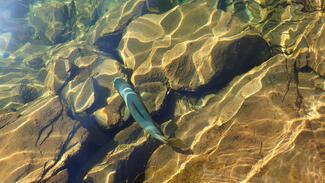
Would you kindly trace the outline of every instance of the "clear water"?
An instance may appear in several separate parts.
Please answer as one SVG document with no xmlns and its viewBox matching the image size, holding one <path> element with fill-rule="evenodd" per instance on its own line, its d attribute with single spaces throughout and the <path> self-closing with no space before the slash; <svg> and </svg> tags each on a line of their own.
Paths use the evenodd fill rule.
<svg viewBox="0 0 325 183">
<path fill-rule="evenodd" d="M 325 82 L 325 27 L 324 20 L 325 2 L 318 0 L 309 1 L 299 0 L 288 1 L 283 0 L 112 0 L 1 0 L 0 5 L 0 137 L 0 178 L 1 182 L 146 182 L 150 183 L 171 182 L 179 183 L 252 182 L 325 182 L 324 156 Z"/>
</svg>

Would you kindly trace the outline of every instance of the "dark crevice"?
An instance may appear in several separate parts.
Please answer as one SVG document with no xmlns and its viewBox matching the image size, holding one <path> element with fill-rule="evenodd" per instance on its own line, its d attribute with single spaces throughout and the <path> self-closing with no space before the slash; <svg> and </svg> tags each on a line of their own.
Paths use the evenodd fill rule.
<svg viewBox="0 0 325 183">
<path fill-rule="evenodd" d="M 67 81 L 67 83 L 73 80 L 76 76 L 80 74 L 81 70 L 80 68 L 73 64 L 72 64 L 70 69 L 70 73 L 69 76 L 66 81 Z M 62 88 L 64 88 L 63 86 Z"/>
<path fill-rule="evenodd" d="M 226 87 L 234 76 L 231 74 L 224 73 L 217 77 L 220 78 L 224 77 L 224 80 L 219 82 L 213 82 L 213 81 L 206 85 L 200 87 L 194 91 L 190 91 L 180 90 L 174 91 L 173 89 L 173 92 L 177 93 L 183 96 L 187 96 L 187 97 L 199 99 L 207 95 L 215 93 L 222 89 Z"/>
<path fill-rule="evenodd" d="M 155 122 L 157 122 L 157 124 L 161 124 L 169 120 L 174 120 L 174 117 L 173 112 L 175 108 L 175 92 L 171 90 L 165 98 L 163 104 L 160 109 L 159 111 L 155 112 L 152 113 L 152 117 Z"/>
<path fill-rule="evenodd" d="M 141 11 L 140 15 L 135 15 L 128 20 L 127 22 L 120 26 L 120 29 L 116 30 L 116 31 L 103 36 L 99 38 L 95 41 L 95 44 L 98 48 L 100 50 L 106 53 L 107 53 L 120 63 L 122 64 L 124 63 L 122 58 L 121 57 L 119 52 L 118 47 L 122 39 L 123 35 L 124 32 L 127 27 L 134 19 L 138 17 L 146 14 L 151 13 L 147 8 L 145 4 L 141 9 L 140 11 Z"/>
<path fill-rule="evenodd" d="M 38 181 L 38 183 L 41 183 L 47 180 L 43 180 L 45 176 L 48 172 L 50 170 L 58 163 L 64 154 L 67 150 L 70 143 L 75 134 L 79 129 L 81 127 L 80 124 L 75 124 L 70 132 L 67 137 L 65 141 L 61 145 L 60 150 L 55 160 L 54 159 L 55 163 L 54 163 L 50 166 L 46 168 L 47 162 L 44 164 L 44 168 L 40 178 Z"/>
<path fill-rule="evenodd" d="M 297 65 L 297 62 L 294 62 L 294 79 L 295 83 L 296 95 L 296 99 L 295 104 L 298 109 L 298 113 L 303 106 L 303 97 L 300 91 L 299 86 L 300 81 L 299 80 L 299 69 Z"/>
<path fill-rule="evenodd" d="M 53 131 L 54 127 L 53 129 L 53 125 L 51 125 L 51 129 L 50 130 L 46 135 L 42 141 L 41 141 L 39 145 L 42 145 L 49 137 Z M 39 140 L 39 139 L 38 138 L 38 140 Z M 36 143 L 37 145 L 37 142 Z"/>
<path fill-rule="evenodd" d="M 46 168 L 48 163 L 52 160 L 49 160 L 45 162 L 43 166 L 43 170 L 40 178 L 38 181 L 38 183 L 42 183 L 45 181 L 43 179 L 46 174 L 47 173 L 49 169 Z"/>
<path fill-rule="evenodd" d="M 17 114 L 17 116 L 15 116 L 15 113 L 12 113 L 8 111 L 8 113 L 9 114 L 0 114 L 0 120 L 1 124 L 0 125 L 0 130 L 13 123 L 16 122 L 17 119 L 21 117 L 21 114 Z M 3 111 L 6 112 L 7 112 L 7 111 Z M 12 116 L 13 118 L 10 117 Z M 14 112 L 16 112 L 15 110 Z"/>
<path fill-rule="evenodd" d="M 299 111 L 302 109 L 303 105 L 303 97 L 300 91 L 299 86 L 300 82 L 299 77 L 299 73 L 310 72 L 312 72 L 312 70 L 307 66 L 300 68 L 297 66 L 297 62 L 295 60 L 292 65 L 287 65 L 289 64 L 287 60 L 286 59 L 286 63 L 287 81 L 288 79 L 285 92 L 283 96 L 282 101 L 283 102 L 291 87 L 292 81 L 294 85 L 294 87 L 293 85 L 296 94 L 296 98 L 295 105 L 297 107 L 297 111 L 299 115 Z M 290 68 L 289 70 L 289 66 L 293 69 L 291 70 Z"/>
<path fill-rule="evenodd" d="M 107 153 L 112 150 L 118 145 L 112 140 L 116 134 L 130 125 L 130 120 L 122 124 L 124 125 L 117 126 L 111 129 L 106 130 L 99 127 L 96 122 L 94 118 L 87 116 L 74 116 L 73 118 L 77 120 L 87 129 L 88 133 L 88 137 L 82 145 L 79 152 L 70 157 L 66 162 L 65 166 L 61 169 L 67 169 L 68 173 L 68 183 L 75 183 L 84 182 L 83 179 L 89 170 L 104 159 Z"/>
<path fill-rule="evenodd" d="M 107 105 L 107 101 L 103 99 L 107 99 L 110 95 L 110 90 L 104 87 L 99 85 L 98 81 L 95 79 L 93 79 L 93 85 L 94 89 L 95 99 L 92 106 L 86 110 L 87 114 L 91 114 L 97 110 L 106 106 Z"/>
<path fill-rule="evenodd" d="M 95 44 L 98 48 L 100 50 L 104 52 L 108 53 L 116 60 L 121 63 L 123 63 L 123 61 L 117 49 L 120 42 L 122 38 L 123 30 L 123 29 L 117 31 L 101 37 L 96 40 Z"/>
<path fill-rule="evenodd" d="M 135 148 L 130 155 L 127 160 L 120 161 L 119 164 L 114 182 L 117 183 L 122 183 L 126 182 L 133 183 L 142 183 L 145 178 L 145 171 L 147 167 L 147 164 L 150 158 L 153 153 L 162 143 L 155 139 L 150 137 L 148 141 L 144 144 Z M 177 126 L 175 123 L 176 119 L 173 115 L 173 110 L 175 107 L 175 101 L 176 93 L 172 92 L 169 92 L 165 99 L 164 104 L 159 111 L 152 113 L 152 118 L 157 124 L 161 124 L 167 121 L 171 120 L 174 126 L 172 133 L 167 135 L 175 136 L 174 132 L 177 130 Z"/>
<path fill-rule="evenodd" d="M 35 145 L 36 147 L 43 133 L 48 127 L 52 127 L 52 128 L 49 132 L 41 142 L 39 145 L 41 145 L 49 136 L 53 129 L 53 125 L 62 115 L 63 110 L 61 110 L 59 114 L 47 124 L 39 130 L 37 139 L 35 143 Z"/>
<path fill-rule="evenodd" d="M 72 64 L 70 70 L 68 71 L 69 75 L 69 76 L 65 81 L 63 85 L 58 89 L 57 93 L 61 93 L 61 92 L 66 85 L 71 81 L 79 74 L 80 74 L 81 70 L 81 69 L 76 66 Z"/>
<path fill-rule="evenodd" d="M 177 92 L 183 95 L 195 98 L 201 98 L 206 95 L 213 93 L 215 93 L 226 86 L 232 81 L 235 76 L 241 75 L 249 71 L 254 67 L 258 66 L 272 57 L 271 49 L 265 41 L 261 38 L 256 38 L 249 36 L 242 38 L 236 42 L 232 43 L 225 47 L 220 48 L 216 47 L 211 56 L 212 56 L 213 62 L 215 62 L 216 68 L 220 69 L 221 71 L 211 79 L 209 83 L 205 85 L 200 87 L 194 91 L 177 90 Z M 227 60 L 227 63 L 218 62 L 218 58 L 219 59 Z"/>
<path fill-rule="evenodd" d="M 68 182 L 72 183 L 79 182 L 83 182 L 83 179 L 86 174 L 92 167 L 98 163 L 100 163 L 102 159 L 104 159 L 107 152 L 108 151 L 101 151 L 102 147 L 105 146 L 103 142 L 99 142 L 98 138 L 95 133 L 89 133 L 89 135 L 85 142 L 82 145 L 79 152 L 68 159 L 63 169 L 67 169 L 68 173 Z M 107 138 L 107 142 L 111 141 L 111 138 Z"/>
<path fill-rule="evenodd" d="M 176 6 L 176 4 L 169 0 L 162 1 L 160 0 L 147 0 L 144 9 L 143 7 L 142 15 L 151 13 L 154 14 L 161 14 L 166 12 L 170 10 Z"/>
<path fill-rule="evenodd" d="M 313 69 L 308 66 L 305 66 L 301 68 L 297 68 L 298 70 L 298 72 L 304 73 L 308 73 L 313 72 Z"/>
<path fill-rule="evenodd" d="M 12 122 L 8 122 L 0 126 L 0 130 L 5 127 L 9 125 L 14 122 L 16 121 L 10 121 Z"/>
<path fill-rule="evenodd" d="M 134 149 L 131 154 L 127 160 L 120 161 L 119 164 L 114 182 L 117 183 L 122 183 L 126 182 L 133 183 L 138 183 L 143 182 L 145 177 L 144 173 L 149 159 L 154 151 L 160 146 L 159 142 L 151 138 L 149 141 L 148 141 L 143 145 Z"/>
<path fill-rule="evenodd" d="M 292 78 L 293 78 L 289 72 L 288 63 L 287 58 L 285 61 L 286 64 L 284 65 L 286 66 L 285 69 L 286 67 L 287 79 L 288 81 L 286 85 L 286 89 L 282 98 L 282 103 L 283 103 L 290 89 L 291 84 L 292 82 Z"/>
<path fill-rule="evenodd" d="M 109 130 L 105 130 L 99 127 L 93 118 L 86 116 L 74 116 L 74 119 L 78 120 L 88 131 L 89 135 L 86 140 L 82 145 L 79 152 L 68 159 L 65 166 L 60 170 L 67 169 L 69 177 L 68 178 L 68 182 L 72 183 L 79 182 L 92 182 L 91 178 L 84 180 L 83 179 L 89 170 L 104 159 L 108 152 L 113 150 L 119 145 L 113 139 L 116 134 L 128 127 L 133 123 L 133 117 L 130 118 L 120 126 L 116 126 Z M 154 151 L 161 143 L 151 137 L 148 142 L 142 146 L 136 147 L 131 154 L 128 160 L 118 162 L 119 166 L 117 173 L 117 178 L 115 182 L 123 182 L 127 181 L 132 182 L 142 182 L 144 177 L 144 172 L 148 161 L 151 155 Z M 155 113 L 152 117 L 159 124 L 172 118 L 172 115 L 169 110 L 170 104 L 165 104 L 159 112 Z M 169 94 L 166 98 L 166 103 L 171 103 L 170 99 Z M 132 171 L 128 170 L 132 169 Z"/>
</svg>

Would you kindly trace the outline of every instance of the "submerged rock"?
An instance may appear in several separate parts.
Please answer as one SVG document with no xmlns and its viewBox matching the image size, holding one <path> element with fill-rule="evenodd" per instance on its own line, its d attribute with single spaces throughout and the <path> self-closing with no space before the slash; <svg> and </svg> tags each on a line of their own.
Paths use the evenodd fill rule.
<svg viewBox="0 0 325 183">
<path fill-rule="evenodd" d="M 79 0 L 73 2 L 76 10 L 76 24 L 80 27 L 86 26 L 85 27 L 92 25 L 98 19 L 99 13 L 99 6 L 103 4 L 96 2 L 98 1 Z"/>
<path fill-rule="evenodd" d="M 31 57 L 41 59 L 44 54 L 41 50 L 45 51 L 45 47 L 41 46 L 37 46 L 26 44 L 13 53 L 6 59 L 0 59 L 0 109 L 11 109 L 16 110 L 22 107 L 26 104 L 36 99 L 43 94 L 46 89 L 45 88 L 42 81 L 38 77 L 41 72 L 39 69 L 43 67 L 42 62 L 37 68 L 33 67 L 25 63 L 30 61 Z M 24 58 L 25 54 L 27 58 Z"/>
<path fill-rule="evenodd" d="M 36 31 L 34 36 L 14 45 L 10 44 L 20 34 L 12 33 L 0 34 L 0 53 L 10 52 L 9 58 L 0 58 L 0 134 L 1 138 L 0 180 L 7 182 L 193 182 L 325 182 L 322 151 L 324 131 L 322 123 L 325 118 L 325 67 L 323 43 L 324 39 L 324 3 L 320 1 L 284 0 L 226 1 L 226 8 L 220 8 L 220 1 L 212 0 L 174 1 L 138 0 L 106 0 L 90 1 L 78 0 L 58 1 L 23 1 L 30 6 L 27 19 Z M 167 137 L 178 137 L 190 146 L 193 152 L 182 153 L 151 138 L 134 121 L 112 82 L 117 76 L 130 82 L 153 118 Z M 12 6 L 9 2 L 3 1 L 0 8 Z M 16 11 L 15 18 L 27 16 Z"/>
<path fill-rule="evenodd" d="M 49 58 L 48 63 L 48 74 L 45 81 L 46 86 L 50 89 L 58 93 L 66 83 L 77 75 L 79 71 L 79 67 L 84 67 L 80 64 L 93 64 L 91 63 L 87 63 L 88 59 L 84 59 L 86 63 L 82 63 L 82 61 L 80 61 L 80 57 L 93 55 L 97 54 L 94 52 L 92 47 L 87 45 L 82 42 L 74 42 L 72 41 L 58 47 L 55 47 L 51 49 L 47 56 Z"/>
<path fill-rule="evenodd" d="M 319 17 L 318 21 L 313 22 L 313 26 L 309 33 L 307 34 L 306 39 L 302 40 L 301 39 L 300 45 L 298 48 L 299 50 L 296 55 L 299 59 L 301 66 L 307 66 L 311 68 L 317 73 L 322 76 L 325 77 L 325 51 L 323 43 L 324 43 L 325 39 L 325 31 L 324 20 L 325 16 L 324 15 Z"/>
<path fill-rule="evenodd" d="M 310 82 L 316 74 L 310 73 L 299 74 L 299 89 L 285 77 L 292 74 L 294 69 L 293 64 L 286 62 L 285 56 L 275 56 L 262 65 L 237 78 L 227 87 L 210 100 L 204 108 L 184 114 L 176 123 L 178 128 L 176 135 L 192 145 L 194 152 L 193 156 L 180 155 L 166 146 L 160 146 L 151 156 L 145 174 L 145 182 L 183 182 L 189 180 L 193 182 L 244 181 L 282 181 L 286 180 L 299 181 L 294 177 L 299 177 L 305 181 L 322 181 L 321 158 L 318 147 L 322 146 L 317 126 L 325 115 L 319 110 L 324 107 L 324 92 L 314 88 Z M 300 164 L 301 160 L 312 163 Z M 302 99 L 302 104 L 295 103 Z M 286 162 L 280 166 L 281 162 Z M 279 172 L 287 172 L 282 174 Z"/>
<path fill-rule="evenodd" d="M 150 13 L 159 13 L 157 14 L 163 13 L 175 7 L 175 6 L 184 4 L 189 3 L 195 0 L 168 0 L 164 1 L 156 0 L 146 0 L 146 4 L 147 8 Z"/>
<path fill-rule="evenodd" d="M 118 103 L 115 102 L 117 92 L 113 88 L 113 82 L 114 78 L 119 76 L 123 76 L 122 68 L 120 64 L 116 61 L 110 58 L 106 57 L 102 57 L 93 55 L 93 58 L 89 57 L 85 59 L 87 57 L 81 57 L 74 63 L 80 63 L 73 66 L 79 69 L 78 75 L 75 75 L 74 78 L 67 82 L 62 91 L 63 98 L 64 98 L 70 107 L 73 112 L 77 114 L 85 113 L 88 115 L 94 115 L 100 125 L 105 128 L 111 128 L 111 126 L 116 124 L 121 121 L 121 117 L 120 110 L 122 103 L 120 99 Z M 84 60 L 89 62 L 83 62 L 88 64 L 88 65 L 82 64 L 80 60 Z"/>
<path fill-rule="evenodd" d="M 145 0 L 127 0 L 118 6 L 107 11 L 96 23 L 91 29 L 91 33 L 87 35 L 87 39 L 92 43 L 97 45 L 100 50 L 107 52 L 113 52 L 117 47 L 122 35 L 121 35 L 123 30 L 128 24 L 130 22 L 136 17 L 141 16 L 142 12 L 145 5 Z"/>
<path fill-rule="evenodd" d="M 139 137 L 136 141 L 127 141 L 133 139 L 132 133 L 136 133 L 138 128 L 132 127 L 119 132 L 128 136 L 117 135 L 116 140 L 123 136 L 124 141 L 119 141 L 118 145 L 113 145 L 115 149 L 109 149 L 104 160 L 89 171 L 85 179 L 100 182 L 105 178 L 111 181 L 135 181 L 139 175 L 144 182 L 182 182 L 190 180 L 189 182 L 212 182 L 221 180 L 232 181 L 266 181 L 270 180 L 277 181 L 287 180 L 289 174 L 292 178 L 304 175 L 303 181 L 322 181 L 321 158 L 318 147 L 322 146 L 320 134 L 324 131 L 318 127 L 324 115 L 322 109 L 324 105 L 324 90 L 319 90 L 315 85 L 320 82 L 325 83 L 324 77 L 319 81 L 314 72 L 298 73 L 298 80 L 289 79 L 295 77 L 295 64 L 287 61 L 285 55 L 276 55 L 263 64 L 236 78 L 225 88 L 220 92 L 206 96 L 202 102 L 196 104 L 185 101 L 186 97 L 173 109 L 179 116 L 175 122 L 174 134 L 192 146 L 194 155 L 183 155 L 176 152 L 165 144 L 157 148 L 150 140 L 146 139 L 147 143 L 143 142 L 143 138 Z M 141 160 L 139 152 L 144 160 L 145 167 L 141 168 L 136 166 L 133 162 Z M 126 163 L 128 168 L 137 167 L 132 173 L 123 169 Z M 274 171 L 278 172 L 287 171 L 284 176 L 274 175 Z M 302 159 L 311 163 L 297 166 Z M 278 163 L 283 161 L 289 162 L 282 166 Z M 288 171 L 294 167 L 300 167 L 295 171 Z M 305 169 L 311 174 L 306 175 Z M 184 107 L 189 103 L 191 107 Z"/>
<path fill-rule="evenodd" d="M 47 40 L 51 44 L 64 42 L 69 38 L 70 34 L 71 27 L 72 25 L 70 21 L 71 19 L 71 13 L 67 4 L 60 2 L 56 1 L 47 2 L 42 4 L 35 4 L 29 13 L 29 19 L 30 23 L 33 27 L 35 32 L 35 37 L 38 39 L 43 39 Z"/>
<path fill-rule="evenodd" d="M 138 85 L 144 82 L 157 82 L 168 83 L 173 90 L 181 90 L 194 91 L 206 85 L 226 82 L 234 76 L 248 70 L 254 66 L 260 64 L 270 57 L 270 50 L 267 43 L 257 34 L 251 33 L 240 33 L 240 27 L 241 22 L 232 23 L 227 31 L 220 21 L 207 21 L 219 18 L 223 22 L 230 21 L 230 17 L 225 13 L 209 8 L 205 2 L 198 2 L 182 6 L 169 11 L 161 15 L 145 15 L 135 20 L 129 25 L 120 45 L 121 54 L 124 62 L 127 67 L 134 70 L 132 77 L 132 83 Z"/>
<path fill-rule="evenodd" d="M 57 174 L 64 165 L 66 160 L 71 156 L 79 151 L 81 144 L 87 136 L 86 130 L 82 128 L 78 122 L 68 117 L 64 108 L 61 104 L 58 96 L 51 96 L 39 100 L 30 105 L 24 110 L 16 112 L 4 113 L 1 110 L 0 119 L 0 123 L 1 127 L 0 132 L 2 136 L 1 146 L 5 147 L 1 152 L 2 161 L 0 162 L 0 166 L 3 171 L 0 172 L 1 181 L 12 182 L 18 181 L 29 182 L 45 181 Z M 19 175 L 18 180 L 16 175 Z"/>
</svg>

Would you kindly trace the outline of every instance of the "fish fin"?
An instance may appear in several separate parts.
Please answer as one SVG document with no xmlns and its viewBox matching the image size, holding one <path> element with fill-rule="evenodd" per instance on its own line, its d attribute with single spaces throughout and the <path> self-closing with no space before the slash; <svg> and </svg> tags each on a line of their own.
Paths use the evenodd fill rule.
<svg viewBox="0 0 325 183">
<path fill-rule="evenodd" d="M 171 120 L 169 120 L 165 122 L 160 125 L 160 128 L 165 136 L 168 138 L 171 136 L 172 136 L 172 131 L 175 131 L 175 127 L 174 129 L 172 122 L 174 121 Z"/>
<path fill-rule="evenodd" d="M 193 152 L 190 147 L 189 147 L 181 140 L 177 138 L 168 138 L 167 140 L 167 144 L 169 145 L 177 152 L 185 154 L 193 154 Z"/>
</svg>

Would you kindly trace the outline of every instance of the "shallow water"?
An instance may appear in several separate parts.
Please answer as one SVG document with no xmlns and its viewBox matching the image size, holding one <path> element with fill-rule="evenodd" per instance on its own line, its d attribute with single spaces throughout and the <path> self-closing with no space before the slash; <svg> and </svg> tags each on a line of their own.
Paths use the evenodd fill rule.
<svg viewBox="0 0 325 183">
<path fill-rule="evenodd" d="M 325 118 L 325 2 L 320 0 L 257 0 L 253 1 L 231 0 L 162 0 L 70 0 L 66 1 L 56 0 L 0 0 L 0 163 L 0 182 L 95 182 L 123 183 L 127 182 L 170 183 L 265 182 L 325 182 L 325 130 L 324 126 Z M 128 83 L 125 88 L 116 86 L 116 77 Z"/>
</svg>

